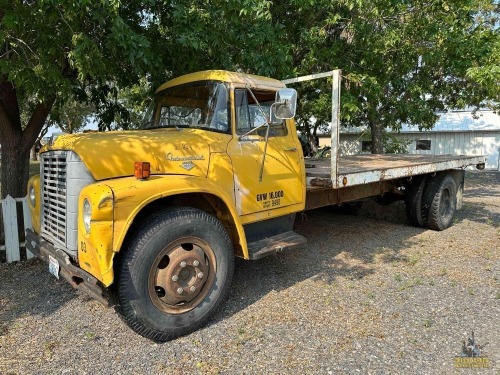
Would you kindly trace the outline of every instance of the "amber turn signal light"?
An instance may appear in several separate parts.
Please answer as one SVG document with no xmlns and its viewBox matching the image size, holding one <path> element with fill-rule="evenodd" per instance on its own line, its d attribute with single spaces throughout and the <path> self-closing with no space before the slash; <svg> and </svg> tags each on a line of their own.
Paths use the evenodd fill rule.
<svg viewBox="0 0 500 375">
<path fill-rule="evenodd" d="M 148 179 L 150 176 L 150 163 L 148 162 L 135 162 L 134 165 L 134 176 L 138 179 Z"/>
</svg>

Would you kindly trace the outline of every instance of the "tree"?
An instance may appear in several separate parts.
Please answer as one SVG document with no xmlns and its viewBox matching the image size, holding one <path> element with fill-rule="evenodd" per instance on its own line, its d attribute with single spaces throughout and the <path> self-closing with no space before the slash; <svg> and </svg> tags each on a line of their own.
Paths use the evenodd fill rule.
<svg viewBox="0 0 500 375">
<path fill-rule="evenodd" d="M 145 88 L 150 91 L 168 78 L 192 71 L 214 68 L 239 70 L 268 75 L 282 75 L 287 57 L 286 46 L 276 42 L 283 33 L 281 26 L 273 23 L 270 17 L 271 1 L 263 0 L 200 1 L 182 0 L 176 2 L 151 0 L 122 2 L 113 0 L 103 2 L 58 0 L 14 1 L 0 0 L 0 141 L 4 163 L 1 176 L 3 197 L 7 195 L 20 196 L 25 194 L 29 151 L 54 107 L 67 108 L 68 97 L 73 99 L 75 107 L 81 103 L 94 106 L 99 129 L 127 128 L 133 125 L 140 113 L 141 97 Z M 51 118 L 58 118 L 55 110 Z M 274 43 L 273 52 L 268 49 Z"/>
<path fill-rule="evenodd" d="M 108 102 L 109 110 L 100 118 L 99 129 L 125 128 L 136 128 L 140 122 L 154 89 L 169 79 L 184 74 L 196 71 L 211 69 L 223 69 L 277 77 L 287 76 L 292 69 L 287 44 L 282 43 L 285 35 L 282 26 L 272 21 L 270 12 L 271 2 L 264 0 L 233 0 L 222 2 L 215 0 L 181 0 L 174 3 L 169 1 L 151 3 L 143 13 L 147 14 L 146 21 L 148 38 L 154 42 L 156 55 L 161 60 L 163 68 L 150 71 L 135 84 L 128 87 L 123 87 Z"/>
<path fill-rule="evenodd" d="M 287 2 L 276 2 L 272 10 L 273 17 L 286 30 L 296 74 L 307 74 L 339 68 L 343 69 L 344 80 L 341 119 L 344 124 L 355 126 L 367 126 L 372 132 L 372 153 L 382 153 L 383 129 L 388 128 L 398 131 L 404 123 L 417 125 L 422 128 L 431 128 L 437 119 L 436 111 L 465 106 L 481 107 L 499 99 L 498 73 L 498 7 L 493 0 L 465 0 L 450 2 L 363 0 L 342 0 L 337 2 L 296 0 L 291 5 Z M 324 96 L 330 90 L 328 86 L 320 84 L 316 90 L 306 90 L 301 95 L 303 109 L 314 108 L 321 109 Z M 307 119 L 302 118 L 299 124 L 307 130 Z M 328 119 L 327 115 L 322 113 L 314 117 Z"/>
<path fill-rule="evenodd" d="M 135 82 L 148 71 L 159 69 L 159 60 L 148 37 L 147 18 L 143 12 L 148 6 L 136 1 L 131 1 L 121 7 L 118 1 L 97 2 L 85 1 L 80 2 L 48 0 L 42 1 L 0 1 L 0 142 L 2 149 L 2 195 L 23 196 L 28 176 L 28 163 L 30 150 L 48 117 L 56 100 L 62 105 L 70 97 L 74 97 L 78 102 L 92 102 L 102 119 L 109 120 L 115 112 L 116 96 L 119 89 Z M 29 114 L 24 120 L 22 113 Z"/>
<path fill-rule="evenodd" d="M 91 102 L 80 102 L 71 97 L 64 100 L 58 100 L 55 102 L 51 112 L 45 123 L 49 126 L 58 127 L 62 132 L 72 134 L 81 130 L 93 120 L 93 116 L 96 112 L 95 107 Z"/>
</svg>

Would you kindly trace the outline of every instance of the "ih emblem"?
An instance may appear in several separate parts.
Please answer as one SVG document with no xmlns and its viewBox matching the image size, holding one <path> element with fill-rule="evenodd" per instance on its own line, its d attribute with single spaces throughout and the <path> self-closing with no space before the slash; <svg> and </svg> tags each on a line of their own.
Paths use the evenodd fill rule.
<svg viewBox="0 0 500 375">
<path fill-rule="evenodd" d="M 188 171 L 195 167 L 195 165 L 190 161 L 186 162 L 183 162 L 180 166 Z"/>
</svg>

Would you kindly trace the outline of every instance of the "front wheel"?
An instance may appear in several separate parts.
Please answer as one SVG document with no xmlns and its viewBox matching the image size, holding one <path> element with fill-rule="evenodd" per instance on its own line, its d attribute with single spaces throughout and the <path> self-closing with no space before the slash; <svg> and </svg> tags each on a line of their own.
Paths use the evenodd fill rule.
<svg viewBox="0 0 500 375">
<path fill-rule="evenodd" d="M 208 321 L 227 294 L 233 274 L 234 261 L 230 239 L 225 229 L 217 219 L 200 210 L 189 208 L 175 208 L 156 216 L 143 226 L 127 248 L 118 268 L 117 297 L 117 310 L 125 322 L 135 331 L 143 336 L 156 341 L 167 341 L 195 330 Z"/>
</svg>

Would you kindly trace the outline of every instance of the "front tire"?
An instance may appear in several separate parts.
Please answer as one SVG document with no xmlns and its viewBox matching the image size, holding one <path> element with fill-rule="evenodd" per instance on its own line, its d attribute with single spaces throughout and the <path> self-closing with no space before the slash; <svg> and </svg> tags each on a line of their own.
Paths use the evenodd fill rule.
<svg viewBox="0 0 500 375">
<path fill-rule="evenodd" d="M 160 342 L 170 340 L 193 331 L 205 324 L 226 296 L 228 292 L 233 273 L 234 261 L 231 243 L 227 232 L 217 219 L 200 210 L 192 208 L 174 208 L 155 216 L 142 227 L 126 249 L 117 273 L 117 310 L 123 319 L 134 331 L 147 338 Z"/>
</svg>

